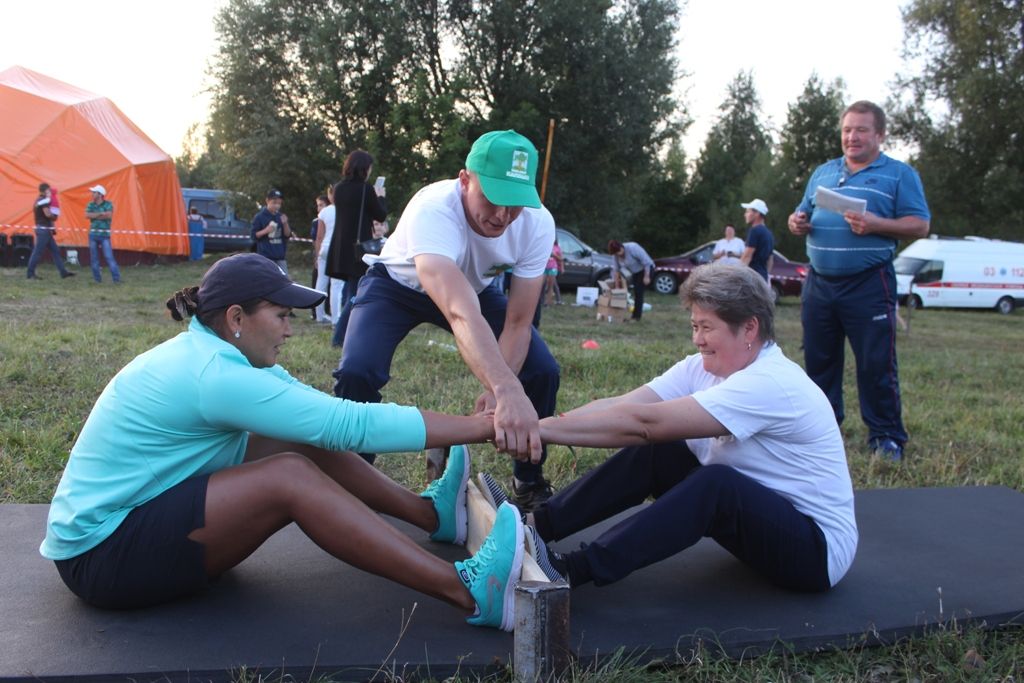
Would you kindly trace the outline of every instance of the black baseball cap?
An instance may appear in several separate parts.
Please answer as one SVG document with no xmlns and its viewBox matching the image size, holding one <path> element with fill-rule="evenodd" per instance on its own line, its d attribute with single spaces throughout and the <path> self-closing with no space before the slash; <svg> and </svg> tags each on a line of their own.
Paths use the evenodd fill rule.
<svg viewBox="0 0 1024 683">
<path fill-rule="evenodd" d="M 281 191 L 277 189 L 272 189 L 267 192 L 265 199 L 277 198 L 283 198 L 283 195 Z"/>
<path fill-rule="evenodd" d="M 324 301 L 326 295 L 319 291 L 293 282 L 277 264 L 262 255 L 251 253 L 233 255 L 218 261 L 205 273 L 199 287 L 199 304 L 202 309 L 210 311 L 259 298 L 283 306 L 295 308 L 312 308 Z"/>
</svg>

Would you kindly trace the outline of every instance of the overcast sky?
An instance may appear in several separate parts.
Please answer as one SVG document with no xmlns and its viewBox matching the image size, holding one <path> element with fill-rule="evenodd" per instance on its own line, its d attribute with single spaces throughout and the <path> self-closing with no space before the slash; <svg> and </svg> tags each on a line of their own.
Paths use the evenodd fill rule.
<svg viewBox="0 0 1024 683">
<path fill-rule="evenodd" d="M 890 0 L 862 0 L 855 5 L 804 0 L 775 3 L 758 0 L 691 0 L 684 9 L 679 35 L 679 65 L 688 74 L 676 86 L 694 121 L 684 142 L 689 159 L 695 159 L 725 97 L 727 85 L 740 70 L 751 70 L 762 101 L 762 111 L 775 131 L 785 124 L 787 105 L 795 100 L 813 70 L 826 82 L 842 76 L 849 99 L 872 99 L 883 105 L 894 76 L 903 69 L 900 57 L 903 33 L 899 7 L 907 3 Z M 168 154 L 179 156 L 188 126 L 205 119 L 210 98 L 202 92 L 207 85 L 206 68 L 214 47 L 213 17 L 223 2 L 208 0 L 178 0 L 167 4 L 134 0 L 53 0 L 41 6 L 24 1 L 4 3 L 3 16 L 7 30 L 0 44 L 0 71 L 17 64 L 109 98 Z"/>
</svg>

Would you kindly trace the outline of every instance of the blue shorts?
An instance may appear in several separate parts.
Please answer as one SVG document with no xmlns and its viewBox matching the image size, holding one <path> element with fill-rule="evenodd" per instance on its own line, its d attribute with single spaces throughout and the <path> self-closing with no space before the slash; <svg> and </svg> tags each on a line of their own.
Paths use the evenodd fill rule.
<svg viewBox="0 0 1024 683">
<path fill-rule="evenodd" d="M 71 591 L 93 606 L 110 609 L 127 609 L 151 606 L 202 591 L 210 582 L 204 567 L 205 547 L 187 537 L 192 531 L 205 526 L 205 502 L 209 475 L 202 475 L 182 482 L 133 510 L 110 536 L 95 547 L 71 559 L 54 561 L 60 576 Z"/>
</svg>

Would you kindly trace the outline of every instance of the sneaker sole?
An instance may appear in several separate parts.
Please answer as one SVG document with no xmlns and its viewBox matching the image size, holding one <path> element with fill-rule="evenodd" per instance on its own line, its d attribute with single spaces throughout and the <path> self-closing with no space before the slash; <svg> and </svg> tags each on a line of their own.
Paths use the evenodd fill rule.
<svg viewBox="0 0 1024 683">
<path fill-rule="evenodd" d="M 506 583 L 503 599 L 503 616 L 500 630 L 510 632 L 514 630 L 515 620 L 514 608 L 515 598 L 515 586 L 521 576 L 523 556 L 525 550 L 524 527 L 521 521 L 518 509 L 509 502 L 515 513 L 517 522 L 516 529 L 515 551 L 509 579 Z"/>
<path fill-rule="evenodd" d="M 463 454 L 463 474 L 456 500 L 456 510 L 455 519 L 456 531 L 455 538 L 451 543 L 459 545 L 465 545 L 468 533 L 467 489 L 470 475 L 470 457 L 468 447 L 464 446 L 452 447 L 449 457 L 452 457 L 456 448 L 459 448 Z"/>
</svg>

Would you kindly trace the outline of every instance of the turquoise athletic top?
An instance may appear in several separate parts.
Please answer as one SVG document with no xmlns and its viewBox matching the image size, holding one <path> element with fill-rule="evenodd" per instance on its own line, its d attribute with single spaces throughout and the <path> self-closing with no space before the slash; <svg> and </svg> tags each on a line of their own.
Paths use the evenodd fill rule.
<svg viewBox="0 0 1024 683">
<path fill-rule="evenodd" d="M 425 447 L 426 427 L 419 409 L 391 404 L 362 404 L 330 396 L 296 380 L 279 366 L 263 369 L 253 368 L 241 352 L 193 318 L 188 330 L 136 357 L 106 385 L 76 441 L 52 502 L 40 554 L 51 560 L 74 558 L 105 540 L 133 509 L 187 479 L 242 463 L 250 431 L 273 438 L 317 445 L 332 450 L 346 449 L 364 452 L 416 451 Z"/>
</svg>

